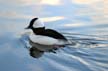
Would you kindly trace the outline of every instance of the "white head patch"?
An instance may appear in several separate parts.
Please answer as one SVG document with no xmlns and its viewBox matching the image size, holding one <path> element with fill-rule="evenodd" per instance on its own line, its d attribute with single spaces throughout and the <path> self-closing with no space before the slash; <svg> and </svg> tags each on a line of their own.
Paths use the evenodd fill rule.
<svg viewBox="0 0 108 71">
<path fill-rule="evenodd" d="M 39 19 L 38 19 L 34 22 L 33 27 L 36 28 L 44 27 L 44 23 Z"/>
</svg>

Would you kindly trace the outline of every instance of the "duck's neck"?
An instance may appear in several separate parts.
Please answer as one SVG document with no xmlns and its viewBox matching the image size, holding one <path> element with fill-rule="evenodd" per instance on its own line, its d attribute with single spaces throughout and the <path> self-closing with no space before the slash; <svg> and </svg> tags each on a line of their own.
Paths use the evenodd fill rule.
<svg viewBox="0 0 108 71">
<path fill-rule="evenodd" d="M 40 35 L 44 33 L 45 29 L 45 27 L 41 27 L 39 28 L 32 28 L 32 29 L 34 33 L 35 34 Z"/>
</svg>

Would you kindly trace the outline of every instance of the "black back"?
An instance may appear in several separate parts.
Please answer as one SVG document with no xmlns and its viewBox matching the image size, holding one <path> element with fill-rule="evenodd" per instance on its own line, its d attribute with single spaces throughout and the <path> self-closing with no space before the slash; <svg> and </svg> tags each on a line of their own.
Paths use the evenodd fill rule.
<svg viewBox="0 0 108 71">
<path fill-rule="evenodd" d="M 59 39 L 67 40 L 63 35 L 56 31 L 51 29 L 46 29 L 45 32 L 46 35 L 54 38 Z"/>
<path fill-rule="evenodd" d="M 45 27 L 41 28 L 34 28 L 32 29 L 34 33 L 38 35 L 42 35 L 52 37 L 58 39 L 68 40 L 63 36 L 63 35 L 56 31 L 51 29 L 45 29 Z"/>
</svg>

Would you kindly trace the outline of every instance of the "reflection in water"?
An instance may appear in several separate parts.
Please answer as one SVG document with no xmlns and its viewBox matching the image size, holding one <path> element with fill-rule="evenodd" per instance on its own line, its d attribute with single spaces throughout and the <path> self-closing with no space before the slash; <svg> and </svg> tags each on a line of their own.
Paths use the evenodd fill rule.
<svg viewBox="0 0 108 71">
<path fill-rule="evenodd" d="M 41 57 L 44 53 L 45 52 L 38 49 L 35 47 L 31 47 L 29 51 L 30 51 L 30 55 L 35 58 L 37 58 Z"/>
<path fill-rule="evenodd" d="M 46 45 L 42 45 L 35 43 L 33 43 L 33 42 L 29 40 L 29 41 L 31 45 L 30 50 L 29 48 L 30 54 L 31 56 L 35 58 L 37 58 L 41 57 L 44 53 L 45 52 L 49 52 L 56 53 L 56 51 L 58 48 L 59 47 L 55 47 L 51 45 L 50 46 Z"/>
</svg>

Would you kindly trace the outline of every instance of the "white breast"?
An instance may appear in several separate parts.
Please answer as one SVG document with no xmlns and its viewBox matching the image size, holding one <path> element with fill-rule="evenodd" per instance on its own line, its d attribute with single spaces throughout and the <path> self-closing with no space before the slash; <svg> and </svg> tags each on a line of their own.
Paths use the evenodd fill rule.
<svg viewBox="0 0 108 71">
<path fill-rule="evenodd" d="M 39 35 L 30 35 L 29 37 L 32 42 L 44 45 L 61 45 L 65 44 L 65 42 L 51 37 Z"/>
</svg>

